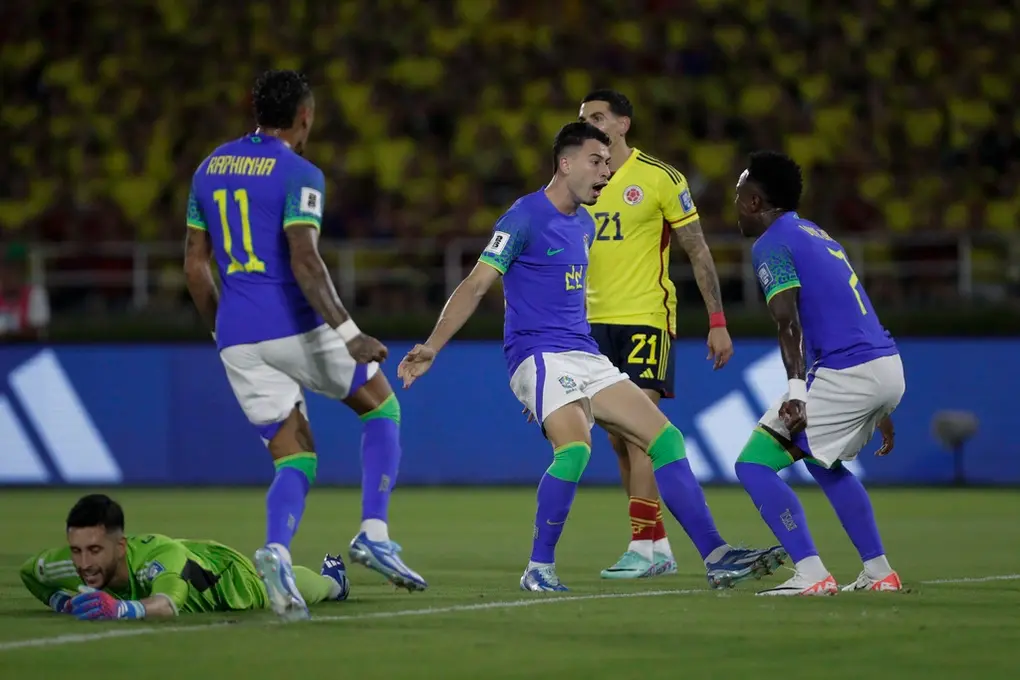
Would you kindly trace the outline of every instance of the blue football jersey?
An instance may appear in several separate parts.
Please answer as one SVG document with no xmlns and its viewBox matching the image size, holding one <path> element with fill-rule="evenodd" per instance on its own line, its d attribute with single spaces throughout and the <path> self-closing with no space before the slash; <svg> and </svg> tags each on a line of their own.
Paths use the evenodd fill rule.
<svg viewBox="0 0 1020 680">
<path fill-rule="evenodd" d="M 589 248 L 594 235 L 594 221 L 586 210 L 580 209 L 573 215 L 562 214 L 541 190 L 520 198 L 496 223 L 492 236 L 479 261 L 493 267 L 502 274 L 505 302 L 504 351 L 510 374 L 528 357 L 541 352 L 582 351 L 599 355 L 598 347 L 591 335 L 585 307 L 585 283 Z"/>
<path fill-rule="evenodd" d="M 842 246 L 817 225 L 790 211 L 773 222 L 754 244 L 752 250 L 754 267 L 767 301 L 780 292 L 799 287 L 799 312 L 809 364 L 838 370 L 897 353 L 896 343 L 882 325 Z"/>
<path fill-rule="evenodd" d="M 291 270 L 289 247 L 285 231 L 288 226 L 305 225 L 321 229 L 324 195 L 324 175 L 316 166 L 292 151 L 287 144 L 275 137 L 251 134 L 223 145 L 203 161 L 193 176 L 187 219 L 188 228 L 207 230 L 212 241 L 221 283 L 221 294 L 217 317 L 217 340 L 220 348 L 292 336 L 314 329 L 324 322 L 305 298 Z"/>
</svg>

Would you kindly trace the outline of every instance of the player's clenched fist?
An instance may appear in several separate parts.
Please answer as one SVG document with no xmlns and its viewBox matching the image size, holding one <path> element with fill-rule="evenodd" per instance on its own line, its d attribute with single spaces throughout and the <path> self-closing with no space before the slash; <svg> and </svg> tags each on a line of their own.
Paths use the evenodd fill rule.
<svg viewBox="0 0 1020 680">
<path fill-rule="evenodd" d="M 805 402 L 795 399 L 790 399 L 783 403 L 779 410 L 779 415 L 791 435 L 793 435 L 805 429 L 807 424 L 806 410 L 806 406 Z"/>
<path fill-rule="evenodd" d="M 425 345 L 418 344 L 408 353 L 400 363 L 397 370 L 398 377 L 402 379 L 404 388 L 409 387 L 415 380 L 426 372 L 431 366 L 436 356 L 436 350 Z"/>
<path fill-rule="evenodd" d="M 372 362 L 380 362 L 386 359 L 388 355 L 388 350 L 385 345 L 375 338 L 366 334 L 362 333 L 347 343 L 347 348 L 353 359 L 358 363 L 364 364 Z"/>
</svg>

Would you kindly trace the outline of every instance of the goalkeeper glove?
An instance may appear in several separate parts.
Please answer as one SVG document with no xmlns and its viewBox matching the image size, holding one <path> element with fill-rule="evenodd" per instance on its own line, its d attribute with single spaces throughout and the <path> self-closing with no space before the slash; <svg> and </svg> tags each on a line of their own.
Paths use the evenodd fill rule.
<svg viewBox="0 0 1020 680">
<path fill-rule="evenodd" d="M 57 591 L 49 598 L 49 605 L 56 613 L 71 614 L 71 605 L 72 595 L 63 591 Z"/>
<path fill-rule="evenodd" d="M 77 619 L 85 620 L 141 619 L 145 614 L 145 606 L 139 601 L 132 601 L 120 600 L 107 593 L 100 591 L 92 591 L 79 594 L 70 600 L 71 612 Z"/>
</svg>

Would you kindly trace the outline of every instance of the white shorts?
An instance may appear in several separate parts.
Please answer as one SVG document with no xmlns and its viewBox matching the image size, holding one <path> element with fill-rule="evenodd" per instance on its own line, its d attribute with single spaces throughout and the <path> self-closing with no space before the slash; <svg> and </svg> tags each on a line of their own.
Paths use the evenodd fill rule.
<svg viewBox="0 0 1020 680">
<path fill-rule="evenodd" d="M 802 449 L 827 467 L 831 467 L 839 460 L 852 461 L 870 440 L 880 420 L 893 412 L 898 405 L 905 391 L 905 382 L 902 363 L 899 354 L 876 359 L 859 365 L 840 370 L 821 368 L 815 370 L 807 394 L 807 427 L 803 433 L 793 439 Z M 779 409 L 788 396 L 784 394 L 760 420 L 760 424 L 787 438 L 789 433 L 779 416 Z"/>
<path fill-rule="evenodd" d="M 536 353 L 520 364 L 511 377 L 510 386 L 516 398 L 542 423 L 549 414 L 572 402 L 581 401 L 591 428 L 594 424 L 590 400 L 597 393 L 615 383 L 630 379 L 605 356 L 581 351 Z"/>
<path fill-rule="evenodd" d="M 340 401 L 345 399 L 373 377 L 379 368 L 377 363 L 357 364 L 350 355 L 344 342 L 336 331 L 325 324 L 307 333 L 252 344 L 236 345 L 223 349 L 220 354 L 229 382 L 240 405 L 249 421 L 258 428 L 264 439 L 271 439 L 277 425 L 287 418 L 296 406 L 303 405 L 302 387 Z"/>
</svg>

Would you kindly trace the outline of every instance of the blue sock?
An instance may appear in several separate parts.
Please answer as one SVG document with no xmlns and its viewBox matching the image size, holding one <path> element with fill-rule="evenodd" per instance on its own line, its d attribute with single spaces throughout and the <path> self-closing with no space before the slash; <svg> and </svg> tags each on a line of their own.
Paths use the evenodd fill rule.
<svg viewBox="0 0 1020 680">
<path fill-rule="evenodd" d="M 862 484 L 852 473 L 841 464 L 829 470 L 817 464 L 808 464 L 807 469 L 821 487 L 835 511 L 849 537 L 859 553 L 863 562 L 885 554 L 869 496 Z"/>
<path fill-rule="evenodd" d="M 305 500 L 311 484 L 314 480 L 316 467 L 316 458 L 314 453 L 299 453 L 275 461 L 276 475 L 266 495 L 266 544 L 277 543 L 289 549 L 291 542 L 298 529 L 305 506 Z"/>
<path fill-rule="evenodd" d="M 790 556 L 794 564 L 810 556 L 817 556 L 818 553 L 807 525 L 804 510 L 797 496 L 775 470 L 763 464 L 747 462 L 736 462 L 735 470 L 739 480 L 751 498 L 763 518 Z"/>
<path fill-rule="evenodd" d="M 669 424 L 653 439 L 648 448 L 661 498 L 669 511 L 675 517 L 696 547 L 704 561 L 712 552 L 726 544 L 717 529 L 703 492 L 685 456 L 685 447 L 682 435 L 676 427 Z"/>
<path fill-rule="evenodd" d="M 537 494 L 537 508 L 535 521 L 531 562 L 546 564 L 552 564 L 555 560 L 555 548 L 561 535 L 577 490 L 578 482 L 590 456 L 590 446 L 584 442 L 572 442 L 554 450 L 554 460 L 541 479 Z"/>
<path fill-rule="evenodd" d="M 391 395 L 378 408 L 361 416 L 364 426 L 362 438 L 362 520 L 377 519 L 387 522 L 390 496 L 395 485 L 401 457 L 400 430 L 400 407 L 395 395 Z"/>
<path fill-rule="evenodd" d="M 555 562 L 555 549 L 562 533 L 577 489 L 577 483 L 565 481 L 552 476 L 547 472 L 543 476 L 538 488 L 535 527 L 531 557 L 531 562 L 551 564 Z"/>
</svg>

